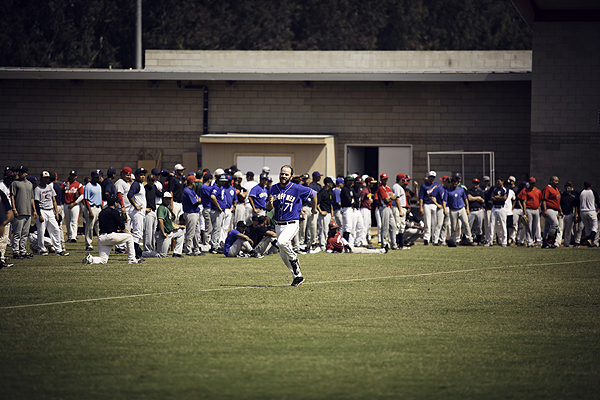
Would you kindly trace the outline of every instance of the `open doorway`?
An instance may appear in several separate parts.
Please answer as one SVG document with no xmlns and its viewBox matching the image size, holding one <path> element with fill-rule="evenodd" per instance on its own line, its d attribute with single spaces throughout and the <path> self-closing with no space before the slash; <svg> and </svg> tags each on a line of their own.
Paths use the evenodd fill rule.
<svg viewBox="0 0 600 400">
<path fill-rule="evenodd" d="M 345 167 L 344 175 L 353 173 L 366 174 L 378 178 L 381 173 L 386 173 L 390 176 L 394 176 L 401 172 L 412 176 L 412 145 L 402 145 L 398 144 L 392 145 L 347 144 L 345 146 L 346 151 L 344 163 Z"/>
</svg>

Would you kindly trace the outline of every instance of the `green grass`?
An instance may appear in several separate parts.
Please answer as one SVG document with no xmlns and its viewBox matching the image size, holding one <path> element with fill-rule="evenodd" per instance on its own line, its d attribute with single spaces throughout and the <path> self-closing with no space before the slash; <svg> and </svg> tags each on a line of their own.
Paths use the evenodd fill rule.
<svg viewBox="0 0 600 400">
<path fill-rule="evenodd" d="M 291 276 L 277 255 L 260 259 L 226 259 L 222 256 L 153 259 L 139 265 L 127 265 L 125 256 L 112 256 L 108 265 L 82 265 L 83 244 L 67 244 L 71 257 L 38 256 L 28 261 L 15 260 L 15 268 L 0 270 L 0 399 L 140 399 L 434 399 L 597 399 L 600 386 L 600 249 L 446 248 L 417 246 L 409 251 L 398 251 L 383 255 L 325 254 L 304 255 L 299 259 L 307 282 L 298 288 L 289 287 Z"/>
</svg>

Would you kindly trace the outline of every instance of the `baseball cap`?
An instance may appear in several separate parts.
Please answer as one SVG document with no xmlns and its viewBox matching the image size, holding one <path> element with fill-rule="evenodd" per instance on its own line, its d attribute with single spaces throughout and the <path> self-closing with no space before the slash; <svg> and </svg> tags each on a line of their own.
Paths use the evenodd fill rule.
<svg viewBox="0 0 600 400">
<path fill-rule="evenodd" d="M 309 175 L 308 174 L 304 174 L 300 176 L 300 179 L 303 180 L 307 180 L 309 179 Z"/>
<path fill-rule="evenodd" d="M 368 180 L 369 176 L 370 175 L 365 174 L 361 176 L 361 179 L 366 182 Z"/>
<path fill-rule="evenodd" d="M 100 175 L 99 170 L 93 170 L 91 173 L 91 177 L 100 177 Z"/>
<path fill-rule="evenodd" d="M 12 170 L 8 169 L 7 168 L 4 172 L 4 177 L 12 177 L 14 176 L 14 172 Z"/>
<path fill-rule="evenodd" d="M 194 173 L 193 175 L 189 175 L 186 179 L 187 182 L 189 183 L 193 183 L 197 182 L 197 179 Z"/>
<path fill-rule="evenodd" d="M 263 173 L 264 172 L 265 172 L 269 173 L 271 169 L 269 168 L 271 167 L 265 166 L 262 168 Z"/>
<path fill-rule="evenodd" d="M 243 178 L 243 174 L 239 171 L 236 171 L 233 175 L 233 177 L 237 179 L 238 178 Z"/>
<path fill-rule="evenodd" d="M 19 166 L 18 169 L 18 171 L 25 172 L 27 173 L 28 172 L 28 168 L 25 166 Z"/>
<path fill-rule="evenodd" d="M 207 181 L 212 179 L 213 177 L 213 175 L 209 172 L 207 172 L 207 173 L 203 175 L 203 179 Z"/>
<path fill-rule="evenodd" d="M 173 197 L 171 193 L 167 191 L 165 193 L 164 191 L 163 198 L 171 198 Z"/>
<path fill-rule="evenodd" d="M 116 169 L 112 167 L 109 167 L 107 171 L 107 175 L 115 175 L 116 173 Z M 158 173 L 159 172 L 155 173 L 158 174 Z"/>
<path fill-rule="evenodd" d="M 148 181 L 156 181 L 157 179 L 156 175 L 151 173 L 151 174 L 148 175 L 147 178 Z"/>
<path fill-rule="evenodd" d="M 532 176 L 532 177 L 529 178 L 529 182 L 531 183 L 535 183 L 537 182 L 536 178 Z"/>
<path fill-rule="evenodd" d="M 222 174 L 219 179 L 219 181 L 224 182 L 230 181 L 229 180 L 226 175 Z"/>
<path fill-rule="evenodd" d="M 42 171 L 41 176 L 43 178 L 48 177 L 48 178 L 50 177 L 50 173 L 47 171 Z"/>
<path fill-rule="evenodd" d="M 28 175 L 26 179 L 33 184 L 37 184 L 38 182 L 34 175 Z"/>
<path fill-rule="evenodd" d="M 323 175 L 320 173 L 321 172 L 315 171 L 311 174 L 314 176 L 322 177 L 321 176 Z"/>
<path fill-rule="evenodd" d="M 368 176 L 366 182 L 369 183 L 377 183 L 377 180 L 374 178 L 370 176 Z"/>
<path fill-rule="evenodd" d="M 336 178 L 336 182 L 337 184 L 342 183 L 344 182 L 344 178 L 343 178 L 339 177 L 341 178 Z"/>
<path fill-rule="evenodd" d="M 357 183 L 363 183 L 362 179 L 360 177 L 356 177 L 354 182 Z"/>
<path fill-rule="evenodd" d="M 511 175 L 512 176 L 509 176 L 507 180 L 514 182 L 516 182 L 516 178 L 515 177 Z"/>
<path fill-rule="evenodd" d="M 437 176 L 436 172 L 432 170 L 433 171 L 429 171 L 428 176 L 429 177 L 435 177 Z"/>
<path fill-rule="evenodd" d="M 388 179 L 388 175 L 386 173 L 382 173 L 380 176 L 380 178 L 381 180 L 386 179 Z"/>
<path fill-rule="evenodd" d="M 174 167 L 174 169 L 175 171 L 180 170 L 185 170 L 185 167 L 181 164 L 176 164 Z"/>
<path fill-rule="evenodd" d="M 329 224 L 329 229 L 336 229 L 340 227 L 336 224 L 336 222 L 335 221 L 331 221 Z"/>
<path fill-rule="evenodd" d="M 223 175 L 225 173 L 223 169 L 222 168 L 218 168 L 214 171 L 213 175 Z"/>
<path fill-rule="evenodd" d="M 130 174 L 132 173 L 132 169 L 129 167 L 124 167 L 121 171 L 121 173 L 126 173 Z"/>
<path fill-rule="evenodd" d="M 480 183 L 479 179 L 477 178 L 475 178 L 471 181 L 475 183 L 476 181 L 476 183 Z"/>
<path fill-rule="evenodd" d="M 71 176 L 76 176 L 78 175 L 76 171 L 75 170 L 71 170 L 69 174 Z"/>
<path fill-rule="evenodd" d="M 354 179 L 354 175 L 350 174 L 351 175 L 347 175 L 345 179 L 346 180 L 350 181 L 354 181 L 355 177 Z"/>
<path fill-rule="evenodd" d="M 485 181 L 490 181 L 490 177 L 488 176 L 483 176 L 482 180 Z"/>
<path fill-rule="evenodd" d="M 160 174 L 165 177 L 169 175 L 169 173 L 168 169 L 164 168 L 160 171 Z"/>
<path fill-rule="evenodd" d="M 443 176 L 439 179 L 443 182 L 444 182 L 448 181 L 449 177 L 447 176 Z"/>
<path fill-rule="evenodd" d="M 153 168 L 151 171 L 152 174 L 157 175 L 161 172 L 160 171 L 158 168 Z"/>
<path fill-rule="evenodd" d="M 149 171 L 145 170 L 143 167 L 139 167 L 141 168 L 136 169 L 135 174 L 136 176 L 141 173 L 145 174 Z"/>
<path fill-rule="evenodd" d="M 462 174 L 460 173 L 455 173 L 454 177 L 460 179 L 462 179 Z"/>
<path fill-rule="evenodd" d="M 264 173 L 261 173 L 260 176 L 260 180 L 264 179 L 268 180 L 268 175 Z"/>
<path fill-rule="evenodd" d="M 398 175 L 397 173 L 396 180 L 400 180 L 405 178 L 406 176 L 405 174 L 401 173 L 399 173 Z"/>
</svg>

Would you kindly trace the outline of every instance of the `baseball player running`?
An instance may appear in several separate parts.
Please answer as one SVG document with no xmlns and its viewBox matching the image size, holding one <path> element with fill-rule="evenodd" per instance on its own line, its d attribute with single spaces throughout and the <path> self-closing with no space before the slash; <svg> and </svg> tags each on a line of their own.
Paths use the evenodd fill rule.
<svg viewBox="0 0 600 400">
<path fill-rule="evenodd" d="M 290 181 L 293 174 L 293 168 L 287 164 L 281 167 L 279 178 L 279 184 L 271 186 L 269 193 L 268 201 L 266 205 L 267 210 L 275 209 L 273 218 L 276 225 L 277 246 L 280 250 L 280 255 L 283 261 L 293 274 L 293 281 L 291 285 L 296 287 L 303 283 L 304 279 L 301 272 L 297 255 L 293 249 L 292 239 L 295 237 L 299 229 L 299 225 L 300 211 L 302 207 L 302 200 L 306 200 L 311 199 L 312 214 L 317 214 L 317 209 L 316 192 L 312 189 L 308 187 L 293 183 Z"/>
</svg>

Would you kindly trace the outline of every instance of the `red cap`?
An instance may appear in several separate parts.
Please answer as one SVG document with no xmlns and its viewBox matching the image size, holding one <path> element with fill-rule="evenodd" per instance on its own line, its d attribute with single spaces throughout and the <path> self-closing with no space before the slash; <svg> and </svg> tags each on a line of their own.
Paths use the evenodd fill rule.
<svg viewBox="0 0 600 400">
<path fill-rule="evenodd" d="M 479 183 L 480 182 L 479 179 L 475 178 L 471 181 L 474 182 L 475 184 L 475 182 Z"/>
<path fill-rule="evenodd" d="M 124 167 L 121 171 L 121 173 L 127 173 L 131 174 L 132 173 L 132 169 L 129 167 Z"/>
<path fill-rule="evenodd" d="M 188 183 L 195 183 L 199 180 L 194 176 L 196 175 L 189 175 L 186 179 Z"/>
<path fill-rule="evenodd" d="M 447 181 L 449 177 L 447 176 L 443 176 L 439 179 L 443 182 L 446 182 Z"/>
<path fill-rule="evenodd" d="M 529 182 L 534 183 L 536 183 L 537 182 L 535 177 L 530 177 L 529 180 Z"/>
<path fill-rule="evenodd" d="M 386 173 L 382 173 L 380 176 L 380 178 L 381 180 L 386 179 L 388 179 L 388 175 Z"/>
<path fill-rule="evenodd" d="M 396 180 L 398 180 L 405 179 L 406 177 L 406 175 L 402 173 L 400 173 L 396 176 Z"/>
<path fill-rule="evenodd" d="M 329 229 L 336 229 L 340 227 L 336 224 L 336 222 L 335 221 L 331 221 L 329 224 Z"/>
</svg>

